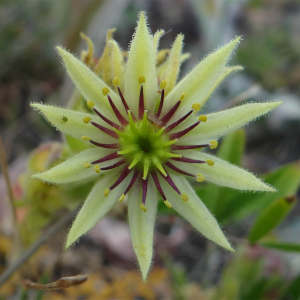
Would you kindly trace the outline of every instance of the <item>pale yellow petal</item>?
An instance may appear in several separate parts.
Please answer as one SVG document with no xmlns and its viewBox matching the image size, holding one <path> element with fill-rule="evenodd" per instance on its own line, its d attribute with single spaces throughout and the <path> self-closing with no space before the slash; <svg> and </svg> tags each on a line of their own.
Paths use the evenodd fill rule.
<svg viewBox="0 0 300 300">
<path fill-rule="evenodd" d="M 157 54 L 159 46 L 159 42 L 162 36 L 164 35 L 165 31 L 161 29 L 159 30 L 157 30 L 154 35 L 153 38 L 153 42 L 154 48 Z"/>
<path fill-rule="evenodd" d="M 222 247 L 230 251 L 234 251 L 224 235 L 217 222 L 215 218 L 214 218 L 190 185 L 183 176 L 179 176 L 172 174 L 172 178 L 175 184 L 179 189 L 183 193 L 187 196 L 188 201 L 182 201 L 182 197 L 177 194 L 165 181 L 161 176 L 160 181 L 164 192 L 168 200 L 176 211 L 181 215 L 193 226 L 202 234 L 207 238 L 211 240 Z"/>
<path fill-rule="evenodd" d="M 206 102 L 215 90 L 219 85 L 225 78 L 233 73 L 244 69 L 243 68 L 242 66 L 232 66 L 230 67 L 225 67 L 223 71 L 220 75 L 219 77 L 210 90 L 204 99 L 202 103 L 203 103 L 202 105 Z"/>
<path fill-rule="evenodd" d="M 168 61 L 163 62 L 161 65 L 158 66 L 157 70 L 158 78 L 163 78 L 167 69 L 168 65 Z M 180 60 L 180 65 L 184 62 L 190 57 L 190 53 L 185 53 L 181 55 Z"/>
<path fill-rule="evenodd" d="M 180 139 L 181 143 L 185 144 L 192 143 L 204 143 L 208 142 L 212 140 L 216 140 L 221 137 L 247 124 L 251 121 L 269 112 L 280 105 L 283 102 L 267 102 L 265 103 L 250 103 L 229 109 L 214 113 L 208 114 L 206 122 L 202 122 L 194 129 L 189 133 Z M 176 130 L 180 130 L 182 127 Z"/>
<path fill-rule="evenodd" d="M 182 170 L 189 172 L 196 175 L 198 173 L 202 174 L 205 178 L 205 181 L 211 182 L 218 185 L 232 188 L 240 190 L 258 191 L 275 192 L 276 190 L 272 187 L 266 184 L 260 179 L 256 177 L 251 173 L 241 168 L 231 164 L 230 163 L 212 155 L 207 154 L 200 151 L 185 151 L 184 154 L 185 156 L 193 159 L 206 161 L 207 160 L 213 161 L 215 163 L 212 165 L 207 164 L 209 163 L 191 164 L 179 162 L 174 162 L 175 165 Z"/>
<path fill-rule="evenodd" d="M 57 46 L 57 49 L 63 60 L 65 66 L 71 78 L 86 101 L 90 100 L 94 102 L 97 109 L 103 113 L 113 121 L 118 121 L 112 110 L 110 106 L 106 96 L 102 92 L 102 88 L 109 88 L 101 79 L 82 62 L 70 53 L 67 51 Z M 122 108 L 122 103 L 119 96 L 115 94 L 115 92 L 111 90 L 110 95 L 115 104 Z"/>
<path fill-rule="evenodd" d="M 171 120 L 175 120 L 189 111 L 194 103 L 198 103 L 201 107 L 206 96 L 219 77 L 230 57 L 232 53 L 240 41 L 240 37 L 235 39 L 216 51 L 210 54 L 199 63 L 188 75 L 184 77 L 168 95 L 165 100 L 165 106 L 163 113 L 167 111 L 180 99 L 182 94 L 185 93 L 185 97 L 182 103 Z"/>
<path fill-rule="evenodd" d="M 124 71 L 125 73 L 124 64 L 124 59 L 121 48 L 119 46 L 115 40 L 110 40 L 108 43 L 108 45 L 112 48 L 111 52 L 112 68 L 112 76 L 113 78 L 117 77 L 119 80 L 119 87 L 120 87 L 122 91 L 124 87 Z"/>
<path fill-rule="evenodd" d="M 128 198 L 128 215 L 130 230 L 131 237 L 134 250 L 137 256 L 138 261 L 143 278 L 145 282 L 151 265 L 153 254 L 153 239 L 154 227 L 156 218 L 157 206 L 157 191 L 154 183 L 151 178 L 148 183 L 148 187 L 146 201 L 145 205 L 147 209 L 146 213 L 139 207 L 142 202 L 142 192 L 140 183 L 136 184 L 129 193 Z"/>
<path fill-rule="evenodd" d="M 106 143 L 116 143 L 116 140 L 89 123 L 86 123 L 82 120 L 87 117 L 92 121 L 101 125 L 109 128 L 105 122 L 101 120 L 98 116 L 85 113 L 62 108 L 53 106 L 36 103 L 31 103 L 31 107 L 39 111 L 51 125 L 55 126 L 59 130 L 67 134 L 80 139 L 84 136 L 87 136 L 91 139 L 97 142 Z"/>
<path fill-rule="evenodd" d="M 179 74 L 180 68 L 180 61 L 183 44 L 184 35 L 180 34 L 176 37 L 176 38 L 172 47 L 170 55 L 168 59 L 168 64 L 166 72 L 163 78 L 161 78 L 167 82 L 167 84 L 165 88 L 165 95 L 167 95 L 174 87 L 176 83 Z"/>
<path fill-rule="evenodd" d="M 87 178 L 99 176 L 99 173 L 96 173 L 93 165 L 88 167 L 84 167 L 84 163 L 89 163 L 96 160 L 101 158 L 113 152 L 111 149 L 105 149 L 97 147 L 91 149 L 85 150 L 61 163 L 48 170 L 44 172 L 33 175 L 32 177 L 46 182 L 58 184 L 64 184 L 76 181 L 80 181 Z M 113 160 L 98 164 L 101 167 L 106 167 L 118 161 L 118 159 Z M 109 171 L 102 171 L 103 174 Z"/>
<path fill-rule="evenodd" d="M 144 12 L 141 12 L 138 23 L 130 48 L 125 74 L 125 98 L 130 108 L 136 116 L 137 115 L 138 109 L 139 95 L 141 86 L 139 82 L 139 77 L 143 75 L 145 79 L 144 88 L 145 107 L 147 110 L 154 111 L 155 105 L 155 101 L 158 90 L 156 71 L 156 52 L 153 45 L 153 40 L 146 22 L 146 16 Z"/>
<path fill-rule="evenodd" d="M 85 202 L 83 206 L 76 217 L 74 222 L 68 235 L 66 244 L 66 248 L 69 248 L 75 242 L 84 234 L 96 225 L 96 224 L 103 216 L 107 214 L 118 200 L 120 196 L 126 188 L 130 180 L 130 175 L 119 185 L 114 189 L 106 196 L 104 196 L 104 192 L 106 188 L 110 187 L 115 181 L 118 176 L 118 172 L 111 172 L 100 178 L 98 182 L 94 187 Z"/>
</svg>

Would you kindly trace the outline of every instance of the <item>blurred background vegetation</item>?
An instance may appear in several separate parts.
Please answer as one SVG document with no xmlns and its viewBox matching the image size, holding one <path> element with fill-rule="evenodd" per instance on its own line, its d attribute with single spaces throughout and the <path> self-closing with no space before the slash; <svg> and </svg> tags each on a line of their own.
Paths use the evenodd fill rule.
<svg viewBox="0 0 300 300">
<path fill-rule="evenodd" d="M 14 231 L 5 182 L 2 173 L 0 179 L 0 274 L 37 241 L 63 217 L 67 220 L 43 246 L 0 287 L 0 299 L 192 299 L 217 300 L 276 299 L 293 300 L 300 299 L 300 205 L 296 202 L 299 196 L 300 174 L 300 2 L 296 0 L 60 0 L 0 0 L 0 125 L 2 138 L 9 164 L 9 171 L 12 182 L 20 234 L 18 245 L 13 237 Z M 75 153 L 79 148 L 64 138 L 28 106 L 31 101 L 67 106 L 75 88 L 67 77 L 54 48 L 59 43 L 78 56 L 86 47 L 86 42 L 80 38 L 80 32 L 84 32 L 94 41 L 97 58 L 103 52 L 107 30 L 116 26 L 115 38 L 126 51 L 136 24 L 137 12 L 146 9 L 152 31 L 162 28 L 167 32 L 162 39 L 160 49 L 169 48 L 178 33 L 185 34 L 185 51 L 192 55 L 182 68 L 182 77 L 204 56 L 237 35 L 242 35 L 244 39 L 230 63 L 244 66 L 245 70 L 235 73 L 221 85 L 204 108 L 206 112 L 228 108 L 246 101 L 282 100 L 284 104 L 269 115 L 223 139 L 216 154 L 259 175 L 279 190 L 278 194 L 244 193 L 207 184 L 195 185 L 196 191 L 218 220 L 236 249 L 236 254 L 227 253 L 199 235 L 173 211 L 160 206 L 155 235 L 155 258 L 148 282 L 144 284 L 136 267 L 128 229 L 126 206 L 119 204 L 71 250 L 63 250 L 64 240 L 73 216 L 72 212 L 85 198 L 93 183 L 85 182 L 79 186 L 51 186 L 29 179 L 32 173 L 42 171 L 70 154 L 65 141 Z M 28 291 L 21 285 L 24 278 L 43 283 L 53 281 L 63 276 L 85 274 L 91 275 L 86 283 L 66 290 L 54 292 Z"/>
</svg>

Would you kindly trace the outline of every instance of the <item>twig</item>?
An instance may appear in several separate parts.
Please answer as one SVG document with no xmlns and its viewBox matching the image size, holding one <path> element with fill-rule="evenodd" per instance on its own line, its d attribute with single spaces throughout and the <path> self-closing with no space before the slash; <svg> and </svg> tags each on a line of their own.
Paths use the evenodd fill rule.
<svg viewBox="0 0 300 300">
<path fill-rule="evenodd" d="M 0 160 L 2 171 L 3 174 L 5 179 L 8 193 L 10 205 L 12 210 L 13 220 L 15 228 L 16 231 L 17 229 L 17 219 L 16 208 L 15 206 L 13 193 L 10 179 L 8 169 L 7 159 L 3 143 L 2 144 L 1 134 L 0 136 Z"/>
<path fill-rule="evenodd" d="M 19 268 L 38 250 L 48 239 L 54 235 L 73 219 L 78 209 L 77 207 L 76 209 L 68 213 L 67 216 L 64 216 L 46 231 L 35 244 L 34 244 L 27 250 L 25 252 L 17 261 L 10 266 L 1 274 L 0 279 L 0 287 L 4 284 L 15 271 Z"/>
</svg>

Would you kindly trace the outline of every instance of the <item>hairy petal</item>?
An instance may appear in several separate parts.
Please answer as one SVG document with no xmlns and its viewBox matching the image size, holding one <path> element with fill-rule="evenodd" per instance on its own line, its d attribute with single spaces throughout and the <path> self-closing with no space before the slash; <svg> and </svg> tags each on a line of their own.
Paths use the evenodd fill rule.
<svg viewBox="0 0 300 300">
<path fill-rule="evenodd" d="M 279 106 L 283 102 L 268 102 L 264 103 L 251 103 L 239 106 L 226 110 L 215 113 L 207 114 L 207 120 L 205 123 L 201 122 L 199 126 L 198 126 L 180 140 L 183 143 L 196 142 L 203 143 L 215 140 L 247 124 L 251 121 L 269 112 L 273 109 Z"/>
<path fill-rule="evenodd" d="M 240 38 L 236 38 L 236 39 L 227 44 L 223 47 L 209 55 L 198 64 L 188 75 L 184 77 L 168 95 L 165 100 L 166 105 L 164 112 L 168 110 L 174 103 L 180 99 L 182 94 L 185 93 L 186 97 L 184 98 L 183 103 L 177 111 L 173 117 L 172 120 L 176 119 L 190 110 L 192 105 L 195 103 L 203 104 L 203 101 L 213 85 L 217 81 L 227 62 L 230 56 L 240 41 Z"/>
<path fill-rule="evenodd" d="M 154 35 L 153 38 L 153 42 L 154 48 L 156 52 L 155 56 L 157 54 L 158 50 L 159 42 L 161 38 L 165 32 L 164 30 L 160 29 L 161 30 L 157 30 Z"/>
<path fill-rule="evenodd" d="M 204 99 L 202 103 L 204 104 L 212 94 L 215 90 L 225 78 L 233 73 L 244 69 L 243 68 L 242 66 L 232 66 L 230 67 L 225 67 L 217 80 L 211 88 L 210 90 Z"/>
<path fill-rule="evenodd" d="M 126 178 L 118 187 L 109 192 L 108 196 L 104 197 L 104 190 L 113 184 L 115 180 L 118 176 L 118 172 L 114 171 L 109 173 L 102 177 L 100 179 L 93 188 L 92 190 L 78 214 L 74 222 L 68 235 L 66 245 L 65 247 L 68 248 L 75 242 L 84 234 L 96 225 L 96 224 L 104 215 L 108 213 L 116 202 L 125 189 L 129 182 L 130 178 Z"/>
<path fill-rule="evenodd" d="M 174 182 L 181 192 L 184 193 L 188 196 L 188 201 L 183 202 L 180 196 L 162 179 L 160 180 L 164 192 L 168 200 L 172 205 L 175 210 L 180 214 L 193 226 L 201 233 L 207 238 L 211 240 L 222 247 L 230 251 L 234 251 L 229 243 L 225 237 L 216 220 L 209 211 L 200 199 L 196 194 L 193 189 L 183 176 L 179 176 L 172 174 L 172 178 Z"/>
<path fill-rule="evenodd" d="M 84 168 L 83 164 L 86 162 L 91 162 L 102 157 L 108 155 L 113 151 L 110 149 L 102 149 L 97 147 L 91 149 L 85 150 L 61 163 L 48 170 L 44 172 L 33 175 L 32 177 L 43 181 L 58 184 L 63 184 L 76 181 L 82 180 L 91 177 L 95 177 L 100 175 L 95 172 L 93 165 L 89 168 Z M 112 164 L 118 160 L 117 159 L 108 161 L 98 165 L 101 167 L 105 167 Z M 108 171 L 102 171 L 105 172 L 110 172 Z"/>
<path fill-rule="evenodd" d="M 168 67 L 168 60 L 162 63 L 162 64 L 158 66 L 157 70 L 157 74 L 159 78 L 162 78 L 164 75 Z M 190 53 L 185 53 L 180 56 L 180 67 L 183 62 L 184 62 L 190 57 Z"/>
<path fill-rule="evenodd" d="M 146 202 L 147 211 L 145 212 L 141 210 L 140 205 L 142 202 L 142 194 L 141 185 L 139 181 L 139 187 L 135 186 L 132 189 L 129 193 L 128 198 L 128 205 L 129 223 L 132 242 L 135 253 L 136 253 L 141 272 L 142 272 L 143 279 L 145 282 L 151 265 L 153 254 L 153 235 L 157 209 L 157 193 L 155 185 L 153 180 L 149 178 L 147 195 Z"/>
<path fill-rule="evenodd" d="M 231 164 L 227 162 L 212 155 L 207 154 L 199 151 L 190 151 L 185 153 L 185 155 L 190 158 L 200 160 L 204 160 L 210 159 L 214 161 L 214 165 L 210 167 L 207 163 L 199 164 L 193 164 L 193 165 L 176 161 L 174 164 L 179 168 L 187 172 L 190 172 L 194 174 L 200 173 L 204 176 L 206 181 L 211 182 L 215 184 L 240 190 L 258 191 L 277 192 L 274 188 L 266 184 L 260 179 L 256 177 L 251 173 L 241 168 Z"/>
<path fill-rule="evenodd" d="M 180 61 L 183 44 L 183 40 L 184 36 L 180 33 L 176 38 L 172 47 L 170 55 L 168 60 L 168 64 L 166 72 L 163 79 L 166 80 L 167 84 L 165 88 L 165 95 L 167 95 L 174 87 L 176 83 L 179 74 L 181 61 L 180 63 Z"/>
<path fill-rule="evenodd" d="M 97 109 L 101 112 L 106 114 L 110 119 L 117 120 L 110 106 L 106 96 L 102 92 L 102 88 L 109 87 L 93 72 L 83 63 L 69 52 L 65 50 L 60 47 L 56 47 L 62 59 L 68 73 L 80 92 L 87 101 L 90 100 L 94 102 Z M 114 91 L 110 91 L 110 95 L 116 105 L 119 105 L 121 108 L 121 101 Z"/>
<path fill-rule="evenodd" d="M 154 49 L 153 40 L 146 22 L 146 16 L 143 11 L 140 15 L 138 23 L 130 48 L 125 74 L 125 98 L 134 114 L 137 115 L 140 88 L 139 77 L 143 75 L 147 81 L 143 84 L 144 88 L 145 108 L 153 111 L 155 106 L 156 93 L 158 89 L 156 71 L 156 50 Z"/>
<path fill-rule="evenodd" d="M 120 81 L 120 87 L 122 91 L 124 87 L 124 71 L 125 73 L 124 66 L 124 59 L 121 48 L 119 47 L 118 43 L 114 40 L 110 40 L 108 43 L 111 48 L 112 46 L 112 59 L 113 73 L 113 77 L 117 77 Z"/>
<path fill-rule="evenodd" d="M 83 120 L 84 117 L 90 117 L 92 122 L 93 121 L 103 126 L 108 127 L 106 123 L 97 116 L 86 113 L 80 112 L 75 111 L 58 107 L 36 103 L 31 103 L 32 107 L 40 112 L 46 119 L 50 123 L 59 130 L 67 134 L 75 137 L 79 139 L 83 136 L 89 136 L 93 140 L 97 142 L 108 143 L 115 143 L 116 140 L 112 138 L 98 129 L 93 126 L 94 125 L 84 123 Z"/>
</svg>

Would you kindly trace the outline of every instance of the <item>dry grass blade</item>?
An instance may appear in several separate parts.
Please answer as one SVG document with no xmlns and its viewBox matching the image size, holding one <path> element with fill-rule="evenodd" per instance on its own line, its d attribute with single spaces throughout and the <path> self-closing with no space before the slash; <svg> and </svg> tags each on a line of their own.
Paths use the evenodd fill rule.
<svg viewBox="0 0 300 300">
<path fill-rule="evenodd" d="M 83 283 L 88 279 L 88 275 L 84 274 L 86 275 L 79 275 L 68 277 L 63 277 L 58 280 L 51 283 L 46 284 L 42 284 L 33 282 L 32 281 L 27 279 L 23 281 L 23 285 L 28 289 L 49 290 L 54 290 L 63 289 L 78 285 Z"/>
</svg>

